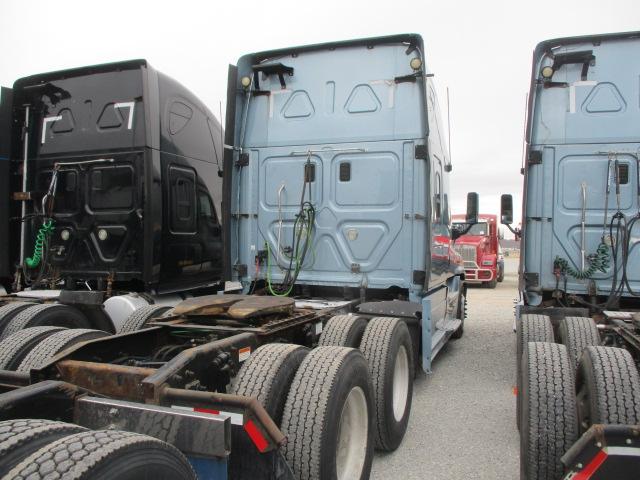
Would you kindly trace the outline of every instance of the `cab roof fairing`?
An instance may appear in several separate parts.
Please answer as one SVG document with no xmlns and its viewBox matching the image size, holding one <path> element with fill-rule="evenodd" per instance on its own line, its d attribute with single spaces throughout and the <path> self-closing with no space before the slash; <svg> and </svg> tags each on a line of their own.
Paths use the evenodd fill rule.
<svg viewBox="0 0 640 480">
<path fill-rule="evenodd" d="M 253 66 L 263 62 L 289 56 L 297 56 L 302 53 L 329 51 L 344 48 L 363 46 L 370 48 L 381 45 L 406 44 L 408 54 L 415 50 L 419 52 L 422 63 L 422 71 L 431 77 L 425 57 L 424 43 L 421 35 L 414 33 L 406 33 L 394 35 L 364 38 L 282 48 L 257 52 L 243 55 L 237 60 L 236 65 L 230 65 L 230 71 L 227 88 L 227 114 L 225 124 L 226 135 L 225 140 L 226 147 L 231 155 L 228 160 L 229 167 L 233 162 L 231 158 L 233 149 L 238 151 L 244 147 L 238 144 L 242 131 L 240 123 L 242 112 L 236 112 L 235 108 L 229 109 L 230 103 L 238 100 L 237 95 L 244 91 L 241 81 L 242 77 L 248 76 L 253 78 L 254 71 Z M 430 126 L 425 118 L 425 137 L 429 135 Z"/>
<path fill-rule="evenodd" d="M 623 32 L 556 38 L 543 41 L 537 44 L 533 52 L 531 74 L 530 87 L 527 102 L 527 111 L 525 131 L 525 141 L 527 145 L 527 150 L 526 154 L 528 154 L 533 124 L 533 111 L 534 99 L 540 73 L 540 63 L 546 55 L 551 55 L 553 50 L 561 47 L 579 44 L 590 43 L 599 44 L 603 41 L 619 40 L 624 39 L 640 38 L 640 31 L 632 31 L 630 32 Z"/>
<path fill-rule="evenodd" d="M 137 69 L 143 67 L 154 70 L 148 62 L 144 59 L 135 59 L 132 60 L 116 62 L 59 70 L 27 76 L 19 79 L 15 81 L 13 88 L 17 90 L 22 88 L 26 88 L 54 80 L 58 80 L 62 79 L 108 72 Z"/>
<path fill-rule="evenodd" d="M 333 50 L 339 48 L 345 48 L 357 46 L 361 46 L 374 47 L 378 45 L 382 45 L 404 43 L 409 47 L 418 48 L 421 53 L 424 54 L 424 45 L 422 37 L 419 34 L 411 33 L 386 36 L 373 37 L 308 45 L 298 46 L 264 51 L 248 54 L 239 58 L 238 65 L 244 59 L 251 59 L 252 64 L 260 63 L 271 58 L 324 50 Z"/>
</svg>

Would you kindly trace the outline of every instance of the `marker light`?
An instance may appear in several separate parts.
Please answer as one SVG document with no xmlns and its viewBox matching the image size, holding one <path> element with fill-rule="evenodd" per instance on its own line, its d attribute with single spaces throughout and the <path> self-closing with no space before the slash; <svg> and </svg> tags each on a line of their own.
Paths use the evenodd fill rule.
<svg viewBox="0 0 640 480">
<path fill-rule="evenodd" d="M 550 66 L 546 66 L 542 68 L 541 73 L 542 77 L 547 80 L 552 78 L 554 71 L 552 67 Z"/>
<path fill-rule="evenodd" d="M 65 229 L 61 231 L 60 236 L 63 241 L 68 241 L 70 237 L 70 231 L 66 229 Z"/>
<path fill-rule="evenodd" d="M 101 241 L 105 241 L 106 240 L 108 236 L 108 232 L 104 229 L 100 229 L 98 232 L 98 237 Z"/>
<path fill-rule="evenodd" d="M 422 62 L 420 58 L 412 58 L 410 62 L 410 67 L 415 71 L 419 70 L 422 66 Z"/>
<path fill-rule="evenodd" d="M 248 76 L 243 76 L 241 79 L 241 85 L 245 88 L 249 88 L 249 87 L 251 84 L 251 78 Z"/>
</svg>

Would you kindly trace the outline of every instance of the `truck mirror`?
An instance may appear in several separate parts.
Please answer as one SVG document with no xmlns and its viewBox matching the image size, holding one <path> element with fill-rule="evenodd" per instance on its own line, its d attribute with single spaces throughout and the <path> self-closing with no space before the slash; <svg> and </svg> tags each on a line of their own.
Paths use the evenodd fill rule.
<svg viewBox="0 0 640 480">
<path fill-rule="evenodd" d="M 478 223 L 478 208 L 479 198 L 478 193 L 474 192 L 469 192 L 467 195 L 466 221 L 466 223 L 471 225 Z"/>
<path fill-rule="evenodd" d="M 501 223 L 507 225 L 511 225 L 513 222 L 513 200 L 512 195 L 508 194 L 502 194 L 501 197 Z"/>
</svg>

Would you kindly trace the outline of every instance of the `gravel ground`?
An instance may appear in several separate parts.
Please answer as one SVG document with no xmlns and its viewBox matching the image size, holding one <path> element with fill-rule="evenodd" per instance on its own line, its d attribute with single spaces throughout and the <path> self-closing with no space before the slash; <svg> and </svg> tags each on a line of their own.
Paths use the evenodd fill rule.
<svg viewBox="0 0 640 480">
<path fill-rule="evenodd" d="M 505 264 L 506 278 L 495 290 L 473 287 L 469 289 L 469 314 L 462 339 L 449 342 L 438 355 L 433 364 L 433 373 L 428 376 L 421 374 L 415 382 L 411 416 L 406 436 L 398 450 L 389 454 L 376 453 L 371 478 L 375 480 L 392 479 L 406 480 L 417 479 L 439 480 L 474 479 L 517 479 L 519 472 L 519 440 L 515 423 L 515 397 L 513 393 L 515 382 L 515 337 L 512 330 L 513 314 L 513 301 L 517 296 L 517 259 L 507 258 Z"/>
</svg>

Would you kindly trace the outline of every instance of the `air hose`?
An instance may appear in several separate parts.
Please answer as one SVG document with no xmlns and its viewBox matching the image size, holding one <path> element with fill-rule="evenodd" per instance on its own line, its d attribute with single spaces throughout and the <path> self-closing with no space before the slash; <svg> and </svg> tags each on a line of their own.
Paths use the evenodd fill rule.
<svg viewBox="0 0 640 480">
<path fill-rule="evenodd" d="M 554 269 L 558 270 L 563 274 L 568 274 L 577 279 L 589 279 L 598 271 L 599 271 L 605 274 L 610 265 L 610 256 L 609 247 L 603 242 L 601 242 L 598 247 L 595 255 L 590 255 L 587 257 L 589 262 L 589 267 L 583 270 L 577 270 L 571 267 L 567 260 L 558 256 L 557 255 L 554 261 Z"/>
<path fill-rule="evenodd" d="M 26 265 L 30 268 L 36 268 L 41 262 L 45 245 L 48 241 L 48 237 L 50 236 L 54 229 L 53 219 L 49 219 L 43 223 L 38 232 L 36 237 L 33 256 L 25 259 Z"/>
<path fill-rule="evenodd" d="M 270 294 L 276 296 L 288 296 L 292 291 L 300 271 L 304 263 L 308 249 L 312 241 L 313 229 L 315 217 L 315 210 L 313 206 L 310 202 L 304 202 L 300 212 L 296 217 L 293 227 L 293 250 L 289 259 L 289 266 L 286 270 L 286 274 L 281 285 L 277 287 L 272 284 L 270 272 L 271 272 L 271 250 L 268 242 L 266 242 L 267 254 L 267 287 Z"/>
</svg>

